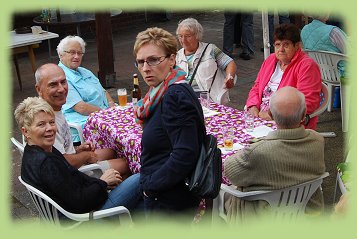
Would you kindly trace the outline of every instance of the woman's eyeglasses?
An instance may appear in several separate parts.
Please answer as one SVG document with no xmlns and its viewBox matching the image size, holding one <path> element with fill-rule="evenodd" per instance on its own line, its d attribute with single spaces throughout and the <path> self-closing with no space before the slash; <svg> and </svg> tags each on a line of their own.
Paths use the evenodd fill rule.
<svg viewBox="0 0 357 239">
<path fill-rule="evenodd" d="M 71 50 L 72 51 L 63 51 L 66 53 L 70 54 L 71 56 L 75 56 L 77 53 L 78 56 L 82 56 L 85 54 L 83 52 Z"/>
<path fill-rule="evenodd" d="M 192 37 L 192 35 L 180 35 L 180 34 L 176 36 L 180 39 L 186 38 L 184 39 L 191 39 Z"/>
<path fill-rule="evenodd" d="M 140 68 L 142 68 L 143 67 L 145 62 L 150 66 L 156 66 L 162 63 L 165 59 L 169 57 L 171 55 L 166 55 L 168 56 L 162 56 L 158 57 L 152 56 L 149 57 L 145 60 L 140 59 L 135 61 L 134 63 L 135 67 Z"/>
<path fill-rule="evenodd" d="M 282 46 L 284 49 L 288 49 L 292 44 L 291 42 L 277 42 L 279 43 L 274 43 L 274 46 L 276 49 L 280 49 Z"/>
</svg>

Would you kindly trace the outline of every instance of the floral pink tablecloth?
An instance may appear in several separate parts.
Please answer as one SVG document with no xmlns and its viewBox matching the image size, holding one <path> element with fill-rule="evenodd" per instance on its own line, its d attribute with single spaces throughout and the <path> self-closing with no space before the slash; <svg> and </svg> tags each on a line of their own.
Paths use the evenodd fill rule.
<svg viewBox="0 0 357 239">
<path fill-rule="evenodd" d="M 93 113 L 89 116 L 84 128 L 83 134 L 85 139 L 94 143 L 97 148 L 111 148 L 115 150 L 119 157 L 123 157 L 128 158 L 129 166 L 133 173 L 138 173 L 140 169 L 141 139 L 142 131 L 141 126 L 135 123 L 133 108 L 129 106 L 124 109 L 116 107 L 106 109 Z M 227 127 L 233 128 L 235 136 L 234 142 L 246 146 L 253 137 L 243 131 L 244 127 L 244 116 L 242 111 L 229 107 L 212 103 L 211 102 L 210 109 L 219 113 L 216 115 L 205 117 L 207 133 L 214 135 L 218 141 L 219 147 L 223 147 L 223 130 Z M 271 122 L 266 121 L 259 118 L 255 118 L 255 127 L 262 125 L 266 125 L 275 129 L 275 125 Z M 235 153 L 235 151 L 226 152 L 222 154 L 222 162 L 229 156 Z M 223 176 L 223 182 L 227 184 L 230 182 Z"/>
</svg>

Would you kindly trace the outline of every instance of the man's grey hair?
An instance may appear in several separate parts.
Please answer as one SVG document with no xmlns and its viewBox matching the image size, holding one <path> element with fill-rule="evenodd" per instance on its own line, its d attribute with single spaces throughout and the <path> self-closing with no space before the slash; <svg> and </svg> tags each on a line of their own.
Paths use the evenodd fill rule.
<svg viewBox="0 0 357 239">
<path fill-rule="evenodd" d="M 59 43 L 57 47 L 57 52 L 59 57 L 64 53 L 67 49 L 66 50 L 68 43 L 75 41 L 73 42 L 78 42 L 80 45 L 83 53 L 85 53 L 85 48 L 86 44 L 84 40 L 81 37 L 77 36 L 71 36 L 71 35 L 62 39 Z"/>
<path fill-rule="evenodd" d="M 43 77 L 43 72 L 44 70 L 52 65 L 57 67 L 59 66 L 53 63 L 47 63 L 43 65 L 39 67 L 38 67 L 35 73 L 36 86 L 37 84 L 38 86 L 41 82 Z"/>
<path fill-rule="evenodd" d="M 275 102 L 276 100 L 277 92 L 275 92 L 271 95 L 270 100 L 270 110 L 272 114 L 272 116 L 277 125 L 281 127 L 287 128 L 291 128 L 300 123 L 305 113 L 306 109 L 305 97 L 304 94 L 299 91 L 295 88 L 290 86 L 285 86 L 296 89 L 296 93 L 300 100 L 299 99 L 299 104 L 295 105 L 294 109 L 290 110 L 294 113 L 289 114 L 285 114 L 277 107 L 276 106 Z"/>
<path fill-rule="evenodd" d="M 196 19 L 192 18 L 188 18 L 179 22 L 178 25 L 176 32 L 177 36 L 180 29 L 183 28 L 187 29 L 194 34 L 195 38 L 199 41 L 202 41 L 203 35 L 203 28 L 202 26 Z"/>
</svg>

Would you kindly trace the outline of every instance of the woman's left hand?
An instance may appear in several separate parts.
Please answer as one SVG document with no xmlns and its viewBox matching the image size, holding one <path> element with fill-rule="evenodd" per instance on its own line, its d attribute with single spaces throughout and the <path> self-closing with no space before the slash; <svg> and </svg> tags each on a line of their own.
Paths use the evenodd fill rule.
<svg viewBox="0 0 357 239">
<path fill-rule="evenodd" d="M 273 120 L 271 116 L 270 111 L 260 111 L 258 115 L 259 117 L 265 120 L 269 121 Z"/>
<path fill-rule="evenodd" d="M 112 189 L 114 188 L 123 181 L 122 177 L 119 172 L 113 169 L 107 169 L 100 178 L 102 180 L 106 182 L 107 184 L 108 189 Z"/>
</svg>

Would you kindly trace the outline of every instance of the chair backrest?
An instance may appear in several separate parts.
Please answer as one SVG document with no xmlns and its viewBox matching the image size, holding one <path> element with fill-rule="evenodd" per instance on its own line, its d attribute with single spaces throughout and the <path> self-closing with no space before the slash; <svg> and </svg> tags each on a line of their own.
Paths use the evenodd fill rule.
<svg viewBox="0 0 357 239">
<path fill-rule="evenodd" d="M 25 145 L 21 143 L 13 137 L 10 138 L 11 141 L 16 147 L 20 153 L 21 155 L 22 156 L 24 152 L 24 149 Z"/>
<path fill-rule="evenodd" d="M 81 126 L 81 125 L 75 123 L 69 122 L 67 122 L 70 128 L 72 128 L 76 130 L 77 130 L 79 138 L 80 138 L 81 143 L 82 145 L 85 141 L 83 135 L 83 130 Z"/>
<path fill-rule="evenodd" d="M 267 202 L 271 207 L 271 212 L 274 218 L 285 219 L 295 219 L 300 216 L 304 214 L 306 205 L 309 200 L 316 190 L 321 186 L 323 179 L 330 174 L 326 172 L 319 177 L 313 180 L 289 187 L 278 190 L 266 191 L 259 191 L 241 192 L 229 186 L 222 184 L 220 193 L 218 197 L 214 199 L 213 208 L 216 212 L 213 212 L 213 218 L 218 216 L 227 221 L 227 216 L 224 207 L 224 194 L 228 193 L 243 200 L 250 201 L 262 200 Z"/>
<path fill-rule="evenodd" d="M 58 225 L 65 229 L 71 229 L 78 226 L 82 223 L 89 220 L 94 219 L 98 219 L 110 216 L 122 214 L 123 218 L 119 217 L 121 223 L 126 222 L 132 223 L 131 216 L 129 210 L 122 206 L 111 208 L 105 210 L 95 211 L 91 216 L 91 213 L 87 213 L 77 214 L 69 212 L 64 209 L 44 193 L 32 186 L 28 184 L 22 180 L 21 176 L 19 176 L 18 179 L 27 189 L 36 207 L 39 212 L 40 218 L 44 220 L 53 224 Z M 61 212 L 67 219 L 71 219 L 73 223 L 69 223 L 67 220 L 61 223 L 59 216 Z"/>
<path fill-rule="evenodd" d="M 338 70 L 338 63 L 342 60 L 346 60 L 346 55 L 339 53 L 324 51 L 318 51 L 305 49 L 304 51 L 313 59 L 318 63 L 323 81 L 329 83 L 335 84 L 339 84 L 340 82 L 340 74 Z"/>
<path fill-rule="evenodd" d="M 310 113 L 310 118 L 317 116 L 321 114 L 326 110 L 328 106 L 329 98 L 328 89 L 326 85 L 322 82 L 322 86 L 320 95 L 321 101 L 320 100 L 320 105 L 311 115 Z"/>
</svg>

